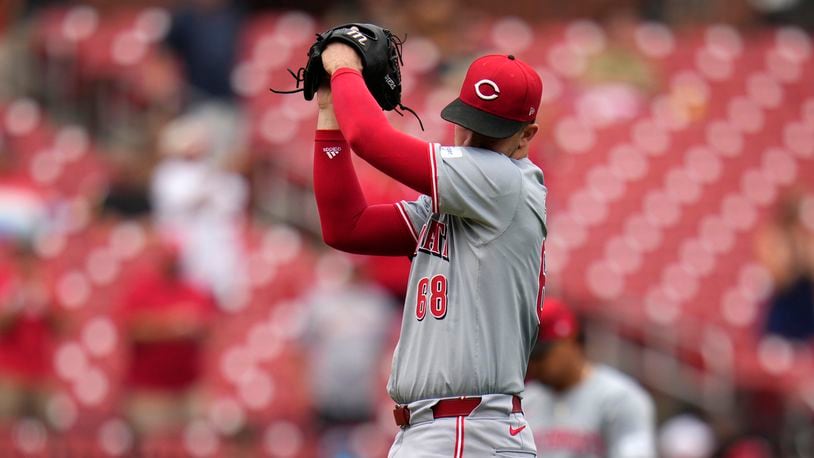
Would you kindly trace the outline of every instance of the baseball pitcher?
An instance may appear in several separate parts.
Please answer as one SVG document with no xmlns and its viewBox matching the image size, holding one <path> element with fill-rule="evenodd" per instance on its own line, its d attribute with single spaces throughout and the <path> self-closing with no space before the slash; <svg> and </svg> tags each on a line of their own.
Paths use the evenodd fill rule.
<svg viewBox="0 0 814 458">
<path fill-rule="evenodd" d="M 394 355 L 388 389 L 396 404 L 395 421 L 401 428 L 389 453 L 390 458 L 427 457 L 536 457 L 533 435 L 523 415 L 521 401 L 528 358 L 538 333 L 538 312 L 544 293 L 544 242 L 546 235 L 546 191 L 541 170 L 527 159 L 529 144 L 539 129 L 535 119 L 542 93 L 542 80 L 530 66 L 510 55 L 488 55 L 473 61 L 459 94 L 440 114 L 455 125 L 454 146 L 423 141 L 394 130 L 381 111 L 396 104 L 387 98 L 388 88 L 400 90 L 398 72 L 375 75 L 378 59 L 370 50 L 388 40 L 377 27 L 364 24 L 337 28 L 320 38 L 311 53 L 307 71 L 318 57 L 330 82 L 314 90 L 313 76 L 305 85 L 306 98 L 316 92 L 320 109 L 314 149 L 314 187 L 325 242 L 334 248 L 353 253 L 412 257 L 412 264 L 400 338 Z M 389 176 L 423 194 L 416 201 L 368 206 L 351 163 L 351 151 Z"/>
</svg>

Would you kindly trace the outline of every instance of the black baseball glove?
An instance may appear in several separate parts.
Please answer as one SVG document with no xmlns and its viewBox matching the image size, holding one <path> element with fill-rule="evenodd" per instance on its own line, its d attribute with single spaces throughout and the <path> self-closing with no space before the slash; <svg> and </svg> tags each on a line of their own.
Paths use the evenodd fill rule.
<svg viewBox="0 0 814 458">
<path fill-rule="evenodd" d="M 329 44 L 336 41 L 344 43 L 354 48 L 360 56 L 363 64 L 362 75 L 371 94 L 383 110 L 394 110 L 400 114 L 399 109 L 407 110 L 416 115 L 413 111 L 401 103 L 401 75 L 400 68 L 403 64 L 401 49 L 404 42 L 388 30 L 373 24 L 352 23 L 338 26 L 315 36 L 316 40 L 308 52 L 308 60 L 305 66 L 300 68 L 296 73 L 289 69 L 289 73 L 295 78 L 297 90 L 283 91 L 271 89 L 272 92 L 286 94 L 302 92 L 306 100 L 312 100 L 319 87 L 328 81 L 328 76 L 323 67 L 322 53 Z"/>
</svg>

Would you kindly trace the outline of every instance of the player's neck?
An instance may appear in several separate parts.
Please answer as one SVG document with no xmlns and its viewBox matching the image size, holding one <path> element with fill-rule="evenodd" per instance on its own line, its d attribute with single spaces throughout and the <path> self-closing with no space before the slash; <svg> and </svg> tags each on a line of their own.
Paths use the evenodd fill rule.
<svg viewBox="0 0 814 458">
<path fill-rule="evenodd" d="M 517 149 L 514 145 L 515 143 L 511 137 L 500 139 L 484 136 L 470 131 L 468 135 L 460 140 L 460 146 L 477 148 L 490 150 L 510 157 L 515 153 Z"/>
<path fill-rule="evenodd" d="M 526 153 L 525 155 L 524 152 L 508 147 L 508 145 L 502 145 L 499 143 L 472 143 L 468 144 L 460 145 L 461 146 L 470 147 L 484 149 L 496 152 L 496 153 L 504 155 L 512 159 L 518 160 L 526 157 Z"/>
</svg>

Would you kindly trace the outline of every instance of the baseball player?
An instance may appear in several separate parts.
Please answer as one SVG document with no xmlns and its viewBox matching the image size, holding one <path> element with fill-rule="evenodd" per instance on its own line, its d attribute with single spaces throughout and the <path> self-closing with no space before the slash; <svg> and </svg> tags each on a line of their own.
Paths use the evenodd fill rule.
<svg viewBox="0 0 814 458">
<path fill-rule="evenodd" d="M 541 100 L 542 80 L 530 66 L 510 55 L 488 55 L 475 60 L 467 72 L 459 97 L 442 110 L 441 117 L 455 124 L 455 146 L 443 146 L 414 138 L 393 129 L 370 94 L 361 75 L 362 63 L 354 49 L 336 41 L 323 50 L 322 61 L 331 85 L 318 91 L 319 113 L 314 152 L 314 186 L 324 239 L 330 246 L 353 253 L 412 256 L 412 263 L 399 343 L 394 354 L 388 392 L 397 405 L 393 413 L 400 429 L 388 455 L 392 458 L 425 457 L 536 457 L 533 435 L 524 418 L 520 400 L 527 364 L 538 330 L 538 309 L 544 294 L 543 246 L 546 234 L 545 188 L 541 170 L 527 159 L 529 144 L 539 129 L 534 120 Z M 351 163 L 351 147 L 356 154 L 391 177 L 423 194 L 416 201 L 368 206 Z"/>
<path fill-rule="evenodd" d="M 546 299 L 542 310 L 538 342 L 533 350 L 528 370 L 529 379 L 523 400 L 526 417 L 534 432 L 536 445 L 541 456 L 548 458 L 656 458 L 654 431 L 654 407 L 648 394 L 631 378 L 608 366 L 590 363 L 586 358 L 583 346 L 584 339 L 575 316 L 562 301 Z"/>
</svg>

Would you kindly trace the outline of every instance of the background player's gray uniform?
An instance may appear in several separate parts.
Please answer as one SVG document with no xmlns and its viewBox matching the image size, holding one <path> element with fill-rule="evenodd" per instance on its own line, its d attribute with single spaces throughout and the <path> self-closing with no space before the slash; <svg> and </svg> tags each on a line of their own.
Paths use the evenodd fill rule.
<svg viewBox="0 0 814 458">
<path fill-rule="evenodd" d="M 538 453 L 545 458 L 656 458 L 654 431 L 654 408 L 651 398 L 638 384 L 625 374 L 605 365 L 594 365 L 588 377 L 575 387 L 566 392 L 558 394 L 538 382 L 530 382 L 527 387 L 523 402 L 526 418 L 533 430 Z"/>
<path fill-rule="evenodd" d="M 527 159 L 515 160 L 495 152 L 476 148 L 447 147 L 431 144 L 429 148 L 437 181 L 432 196 L 421 196 L 417 201 L 398 204 L 418 237 L 418 247 L 412 264 L 399 343 L 395 351 L 388 391 L 396 403 L 407 404 L 422 400 L 491 394 L 522 394 L 528 358 L 538 331 L 537 307 L 543 297 L 543 244 L 545 237 L 545 188 L 541 170 Z M 513 440 L 512 445 L 534 451 L 529 431 L 510 437 L 508 427 L 500 427 L 497 433 Z M 484 431 L 480 441 L 471 438 L 466 450 L 476 450 L 472 456 L 483 456 L 484 450 L 475 446 L 499 442 Z M 398 456 L 425 456 L 423 451 L 412 448 L 399 437 L 395 445 L 403 450 Z M 504 398 L 498 404 L 511 408 Z M 440 444 L 426 450 L 442 450 Z M 485 451 L 492 456 L 494 449 Z"/>
</svg>

